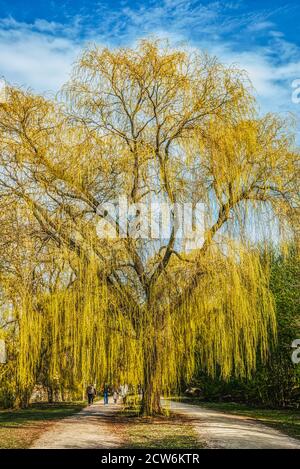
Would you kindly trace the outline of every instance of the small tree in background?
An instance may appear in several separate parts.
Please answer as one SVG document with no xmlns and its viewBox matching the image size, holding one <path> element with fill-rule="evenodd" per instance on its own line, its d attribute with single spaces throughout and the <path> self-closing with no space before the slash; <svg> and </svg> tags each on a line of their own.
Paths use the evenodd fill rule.
<svg viewBox="0 0 300 469">
<path fill-rule="evenodd" d="M 298 292 L 300 275 L 299 268 L 299 254 L 295 246 L 291 245 L 283 256 L 277 249 L 271 248 L 267 255 L 268 260 L 271 264 L 270 269 L 270 288 L 275 300 L 276 317 L 278 332 L 277 341 L 270 349 L 270 353 L 267 360 L 263 364 L 259 358 L 256 369 L 250 378 L 242 380 L 233 377 L 227 382 L 217 377 L 208 376 L 201 368 L 194 376 L 195 384 L 201 388 L 203 398 L 211 400 L 231 400 L 253 404 L 281 407 L 299 404 L 300 388 L 300 366 L 293 363 L 291 357 L 292 352 L 291 344 L 300 334 L 300 313 Z M 266 252 L 263 257 L 266 258 Z"/>
</svg>

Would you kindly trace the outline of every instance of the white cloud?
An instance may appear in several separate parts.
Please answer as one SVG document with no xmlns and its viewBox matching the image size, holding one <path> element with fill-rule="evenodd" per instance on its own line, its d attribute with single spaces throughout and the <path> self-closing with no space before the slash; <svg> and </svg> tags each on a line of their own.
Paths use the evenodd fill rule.
<svg viewBox="0 0 300 469">
<path fill-rule="evenodd" d="M 83 44 L 72 38 L 70 34 L 62 34 L 66 32 L 59 23 L 50 23 L 44 20 L 36 20 L 33 24 L 21 23 L 17 22 L 12 18 L 8 18 L 0 20 L 0 75 L 13 84 L 32 88 L 35 92 L 57 91 L 68 78 L 72 64 L 80 52 Z"/>
<path fill-rule="evenodd" d="M 249 25 L 247 29 L 251 32 L 258 32 L 268 30 L 274 27 L 275 26 L 274 23 L 273 23 L 269 21 L 259 21 Z"/>
<path fill-rule="evenodd" d="M 34 25 L 37 30 L 43 32 L 50 33 L 54 33 L 61 30 L 63 27 L 63 25 L 59 23 L 51 21 L 50 23 L 49 21 L 42 19 L 37 19 L 34 21 Z"/>
</svg>

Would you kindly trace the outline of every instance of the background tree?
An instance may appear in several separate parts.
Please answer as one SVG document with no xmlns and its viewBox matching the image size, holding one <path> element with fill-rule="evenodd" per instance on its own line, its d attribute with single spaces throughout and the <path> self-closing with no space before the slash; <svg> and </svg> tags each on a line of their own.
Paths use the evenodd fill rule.
<svg viewBox="0 0 300 469">
<path fill-rule="evenodd" d="M 227 382 L 220 378 L 217 373 L 215 377 L 211 377 L 201 369 L 195 374 L 193 384 L 202 389 L 202 398 L 210 400 L 230 400 L 265 406 L 277 407 L 298 406 L 300 393 L 300 368 L 292 362 L 291 356 L 292 352 L 291 345 L 294 339 L 300 336 L 300 314 L 298 290 L 299 286 L 299 253 L 296 245 L 291 245 L 283 256 L 276 248 L 270 248 L 267 257 L 270 264 L 270 288 L 274 296 L 278 331 L 278 341 L 271 348 L 267 361 L 262 363 L 259 357 L 255 373 L 247 379 L 241 379 L 233 377 Z M 183 383 L 183 391 L 191 383 Z"/>
</svg>

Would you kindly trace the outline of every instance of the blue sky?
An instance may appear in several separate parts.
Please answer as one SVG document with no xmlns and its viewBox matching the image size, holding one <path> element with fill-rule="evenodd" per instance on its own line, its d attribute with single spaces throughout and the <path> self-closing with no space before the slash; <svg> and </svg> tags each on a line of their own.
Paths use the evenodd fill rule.
<svg viewBox="0 0 300 469">
<path fill-rule="evenodd" d="M 291 111 L 300 117 L 300 105 L 292 102 L 292 82 L 300 77 L 300 2 L 293 0 L 248 0 L 200 1 L 196 0 L 102 1 L 88 0 L 44 1 L 0 0 L 0 75 L 13 84 L 28 86 L 38 92 L 57 91 L 68 78 L 72 64 L 86 43 L 94 42 L 107 46 L 134 45 L 139 38 L 148 36 L 168 37 L 173 44 L 185 42 L 194 47 L 198 47 L 218 56 L 222 62 L 230 64 L 234 63 L 247 70 L 256 90 L 258 99 L 263 111 L 273 110 L 283 113 Z"/>
</svg>

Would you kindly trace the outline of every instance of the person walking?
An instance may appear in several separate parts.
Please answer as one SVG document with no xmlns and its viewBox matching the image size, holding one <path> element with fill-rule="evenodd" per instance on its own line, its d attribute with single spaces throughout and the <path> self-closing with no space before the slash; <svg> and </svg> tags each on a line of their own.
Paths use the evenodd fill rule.
<svg viewBox="0 0 300 469">
<path fill-rule="evenodd" d="M 123 403 L 123 405 L 127 405 L 126 404 L 128 389 L 128 385 L 126 384 L 120 386 L 121 390 L 121 395 Z"/>
<path fill-rule="evenodd" d="M 107 384 L 105 384 L 104 387 L 104 405 L 108 404 L 108 397 L 109 389 Z"/>
<path fill-rule="evenodd" d="M 96 389 L 94 385 L 90 384 L 89 386 L 88 384 L 87 391 L 88 401 L 88 405 L 92 405 L 95 397 L 96 395 Z"/>
<path fill-rule="evenodd" d="M 118 394 L 117 390 L 115 389 L 113 393 L 113 398 L 114 404 L 116 404 L 118 400 L 119 395 Z"/>
</svg>

